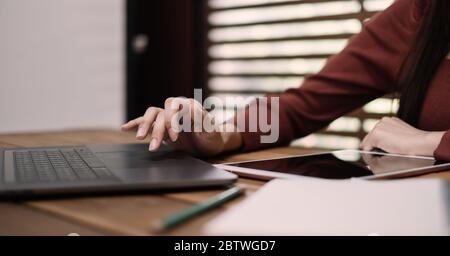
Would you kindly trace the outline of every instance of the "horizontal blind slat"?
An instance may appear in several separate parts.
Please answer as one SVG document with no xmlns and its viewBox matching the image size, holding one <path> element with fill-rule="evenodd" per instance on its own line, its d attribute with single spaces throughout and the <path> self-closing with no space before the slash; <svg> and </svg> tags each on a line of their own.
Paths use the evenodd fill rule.
<svg viewBox="0 0 450 256">
<path fill-rule="evenodd" d="M 240 9 L 260 7 L 273 7 L 282 5 L 293 4 L 307 4 L 325 2 L 348 1 L 352 0 L 242 0 L 238 1 L 232 0 L 213 0 L 209 2 L 209 8 L 216 10 L 229 10 Z"/>
<path fill-rule="evenodd" d="M 320 17 L 296 18 L 287 18 L 278 20 L 266 21 L 252 22 L 233 24 L 223 24 L 219 25 L 215 24 L 210 24 L 211 27 L 216 28 L 239 27 L 243 26 L 256 25 L 263 25 L 272 24 L 301 22 L 325 21 L 341 20 L 356 19 L 364 21 L 372 16 L 378 12 L 356 12 L 358 13 L 343 14 L 331 15 L 327 15 Z"/>
<path fill-rule="evenodd" d="M 274 59 L 276 60 L 285 59 L 287 60 L 296 58 L 309 59 L 328 58 L 332 56 L 332 54 L 303 54 L 297 55 L 299 54 L 294 54 L 292 55 L 285 56 L 280 55 L 266 56 L 260 56 L 240 57 L 214 57 L 210 56 L 211 61 L 222 60 L 270 60 Z"/>
<path fill-rule="evenodd" d="M 360 3 L 356 0 L 350 0 L 346 1 L 320 2 L 319 3 L 303 4 L 288 5 L 273 7 L 268 7 L 250 8 L 226 11 L 212 11 L 208 18 L 211 25 L 216 26 L 236 25 L 260 23 L 273 22 L 277 22 L 285 20 L 319 18 L 323 16 L 327 16 L 346 15 L 350 14 L 361 13 L 362 7 Z"/>
</svg>

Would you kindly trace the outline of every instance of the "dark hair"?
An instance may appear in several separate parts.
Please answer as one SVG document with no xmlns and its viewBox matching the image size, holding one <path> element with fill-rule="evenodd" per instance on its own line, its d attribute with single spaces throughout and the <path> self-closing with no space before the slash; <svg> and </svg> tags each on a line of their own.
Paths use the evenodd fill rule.
<svg viewBox="0 0 450 256">
<path fill-rule="evenodd" d="M 427 90 L 429 85 L 442 62 L 446 57 L 450 49 L 450 0 L 415 0 L 420 4 L 426 7 L 414 42 L 400 70 L 398 78 L 398 83 L 400 90 L 400 107 L 398 113 L 399 118 L 412 125 L 417 125 Z"/>
</svg>

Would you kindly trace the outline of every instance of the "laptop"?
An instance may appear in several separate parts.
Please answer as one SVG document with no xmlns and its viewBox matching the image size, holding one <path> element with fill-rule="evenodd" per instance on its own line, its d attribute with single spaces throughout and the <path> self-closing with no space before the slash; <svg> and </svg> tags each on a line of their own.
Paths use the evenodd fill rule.
<svg viewBox="0 0 450 256">
<path fill-rule="evenodd" d="M 209 164 L 163 145 L 159 152 L 149 152 L 146 144 L 118 144 L 116 145 L 95 145 L 31 148 L 0 148 L 0 200 L 17 200 L 43 197 L 62 196 L 85 194 L 134 192 L 138 191 L 197 188 L 231 185 L 237 179 L 236 175 L 217 168 Z"/>
</svg>

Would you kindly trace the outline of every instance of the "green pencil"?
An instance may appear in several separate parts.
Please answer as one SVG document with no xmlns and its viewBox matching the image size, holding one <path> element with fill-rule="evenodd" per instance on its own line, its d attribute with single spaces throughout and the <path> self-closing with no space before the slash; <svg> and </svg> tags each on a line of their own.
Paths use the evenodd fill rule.
<svg viewBox="0 0 450 256">
<path fill-rule="evenodd" d="M 205 201 L 191 207 L 169 216 L 161 220 L 157 220 L 157 221 L 153 223 L 152 227 L 155 231 L 159 231 L 169 229 L 174 227 L 188 220 L 205 212 L 209 210 L 217 207 L 241 195 L 244 190 L 238 187 L 233 187 Z"/>
</svg>

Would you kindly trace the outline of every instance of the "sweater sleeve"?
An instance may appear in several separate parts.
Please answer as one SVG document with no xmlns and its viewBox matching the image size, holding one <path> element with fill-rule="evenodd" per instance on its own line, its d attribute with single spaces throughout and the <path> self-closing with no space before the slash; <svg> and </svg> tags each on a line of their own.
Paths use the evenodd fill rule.
<svg viewBox="0 0 450 256">
<path fill-rule="evenodd" d="M 450 130 L 448 130 L 444 135 L 441 140 L 440 143 L 434 153 L 434 156 L 436 160 L 446 162 L 450 162 Z"/>
<path fill-rule="evenodd" d="M 398 0 L 383 12 L 374 17 L 366 24 L 361 32 L 350 40 L 348 45 L 340 53 L 329 59 L 327 63 L 319 73 L 310 77 L 298 88 L 288 90 L 279 97 L 279 136 L 275 145 L 287 145 L 292 139 L 302 137 L 319 130 L 325 127 L 337 118 L 362 106 L 372 100 L 396 89 L 396 77 L 400 67 L 406 56 L 418 24 L 415 1 L 407 0 Z M 251 150 L 274 146 L 274 145 L 261 143 L 260 136 L 269 133 L 258 132 L 250 132 L 246 130 L 242 133 L 243 143 L 243 150 Z M 249 121 L 249 107 L 237 116 L 244 115 L 245 120 Z M 258 104 L 257 100 L 252 104 Z M 268 105 L 270 109 L 270 100 Z"/>
</svg>

